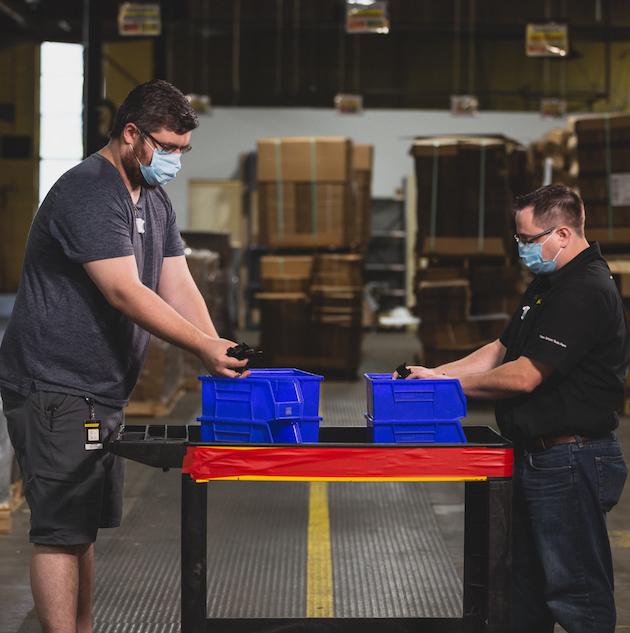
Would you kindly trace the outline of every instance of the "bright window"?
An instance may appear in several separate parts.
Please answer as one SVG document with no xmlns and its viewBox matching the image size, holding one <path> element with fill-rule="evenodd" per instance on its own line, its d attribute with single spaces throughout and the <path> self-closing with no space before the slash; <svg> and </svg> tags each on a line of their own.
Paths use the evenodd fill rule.
<svg viewBox="0 0 630 633">
<path fill-rule="evenodd" d="M 41 44 L 40 109 L 40 172 L 39 197 L 41 202 L 57 179 L 66 171 L 81 161 L 83 156 L 82 125 L 83 61 L 83 46 L 76 44 L 46 42 Z"/>
</svg>

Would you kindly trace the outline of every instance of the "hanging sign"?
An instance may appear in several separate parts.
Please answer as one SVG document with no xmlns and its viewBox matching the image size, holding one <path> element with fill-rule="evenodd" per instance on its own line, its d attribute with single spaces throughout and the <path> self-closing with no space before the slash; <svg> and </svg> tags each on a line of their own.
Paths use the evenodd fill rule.
<svg viewBox="0 0 630 633">
<path fill-rule="evenodd" d="M 383 34 L 389 33 L 390 25 L 388 14 L 388 2 L 384 1 L 358 0 L 346 0 L 346 32 L 350 34 L 370 33 Z"/>
<path fill-rule="evenodd" d="M 337 112 L 341 114 L 362 114 L 363 110 L 363 99 L 362 95 L 352 94 L 337 94 L 334 101 Z"/>
<path fill-rule="evenodd" d="M 537 24 L 531 23 L 526 25 L 526 55 L 530 57 L 565 57 L 569 51 L 569 46 L 568 25 L 559 23 L 549 23 Z"/>
<path fill-rule="evenodd" d="M 455 116 L 474 116 L 478 111 L 478 97 L 471 95 L 451 95 L 450 102 L 451 114 Z"/>
<path fill-rule="evenodd" d="M 119 34 L 123 36 L 159 36 L 161 33 L 161 17 L 160 4 L 155 3 L 151 4 L 137 3 L 129 3 L 124 3 L 119 6 L 118 21 Z"/>
</svg>

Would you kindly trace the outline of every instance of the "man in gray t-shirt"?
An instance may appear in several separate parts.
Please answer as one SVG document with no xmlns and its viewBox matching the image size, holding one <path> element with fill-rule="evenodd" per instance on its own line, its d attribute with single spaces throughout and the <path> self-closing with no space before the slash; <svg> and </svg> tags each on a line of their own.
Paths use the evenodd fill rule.
<svg viewBox="0 0 630 633">
<path fill-rule="evenodd" d="M 90 632 L 93 570 L 93 543 L 100 527 L 118 527 L 122 512 L 123 462 L 105 450 L 123 421 L 122 411 L 135 385 L 145 359 L 150 333 L 197 354 L 210 373 L 236 378 L 246 362 L 229 358 L 225 351 L 235 343 L 220 338 L 187 266 L 172 204 L 161 186 L 176 175 L 198 119 L 184 95 L 165 81 L 156 80 L 134 88 L 118 110 L 108 145 L 62 176 L 49 192 L 34 219 L 29 236 L 16 304 L 0 348 L 0 388 L 10 436 L 23 474 L 26 498 L 31 510 L 30 539 L 34 546 L 30 577 L 35 605 L 44 630 Z"/>
</svg>

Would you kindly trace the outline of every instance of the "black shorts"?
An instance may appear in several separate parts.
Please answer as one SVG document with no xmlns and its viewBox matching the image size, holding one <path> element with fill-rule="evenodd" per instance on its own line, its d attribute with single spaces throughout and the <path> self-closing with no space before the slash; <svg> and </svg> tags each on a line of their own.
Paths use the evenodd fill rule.
<svg viewBox="0 0 630 633">
<path fill-rule="evenodd" d="M 102 449 L 87 450 L 85 422 L 90 416 L 90 408 L 85 398 L 61 393 L 34 391 L 26 398 L 3 388 L 1 392 L 9 433 L 23 477 L 25 496 L 31 511 L 30 541 L 35 544 L 66 546 L 87 544 L 95 541 L 98 528 L 117 527 L 121 522 L 124 473 L 124 459 L 106 452 L 108 443 L 115 438 L 123 421 L 123 410 L 95 403 L 95 417 L 101 421 Z"/>
</svg>

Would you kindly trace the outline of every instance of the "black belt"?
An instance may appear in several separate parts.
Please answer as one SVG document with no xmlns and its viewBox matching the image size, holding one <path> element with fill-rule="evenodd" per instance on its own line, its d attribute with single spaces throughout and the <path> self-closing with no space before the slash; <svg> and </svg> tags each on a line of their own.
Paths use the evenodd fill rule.
<svg viewBox="0 0 630 633">
<path fill-rule="evenodd" d="M 608 435 L 597 437 L 588 437 L 577 435 L 571 435 L 553 436 L 541 437 L 525 440 L 523 443 L 523 448 L 529 452 L 539 452 L 550 448 L 554 446 L 578 443 L 588 443 L 608 438 L 612 436 L 611 434 L 606 434 Z"/>
</svg>

